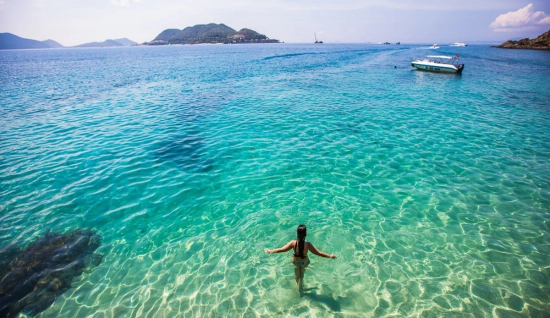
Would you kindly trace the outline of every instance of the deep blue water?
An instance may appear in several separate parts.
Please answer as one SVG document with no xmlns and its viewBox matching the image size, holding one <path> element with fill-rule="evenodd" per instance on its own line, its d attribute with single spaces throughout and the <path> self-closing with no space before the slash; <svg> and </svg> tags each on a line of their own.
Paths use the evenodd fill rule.
<svg viewBox="0 0 550 318">
<path fill-rule="evenodd" d="M 277 44 L 269 45 L 222 45 L 6 51 L 0 53 L 0 249 L 12 244 L 24 246 L 48 230 L 65 232 L 80 228 L 92 229 L 102 236 L 102 264 L 74 280 L 72 287 L 39 316 L 46 317 L 111 317 L 299 316 L 454 316 L 543 317 L 550 311 L 550 52 L 496 49 L 485 46 L 445 47 L 433 51 L 422 46 Z M 308 225 L 308 239 L 320 250 L 338 255 L 336 261 L 312 256 L 305 278 L 305 293 L 300 297 L 295 286 L 290 254 L 266 255 L 262 249 L 279 247 L 294 239 L 297 225 Z M 433 54 L 460 55 L 465 68 L 462 75 L 429 73 L 413 70 L 411 60 Z"/>
</svg>

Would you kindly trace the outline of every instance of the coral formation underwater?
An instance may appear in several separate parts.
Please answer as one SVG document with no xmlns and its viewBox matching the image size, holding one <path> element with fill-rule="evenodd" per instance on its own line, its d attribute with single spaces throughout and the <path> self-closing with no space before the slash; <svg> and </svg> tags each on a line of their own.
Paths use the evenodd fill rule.
<svg viewBox="0 0 550 318">
<path fill-rule="evenodd" d="M 102 255 L 93 253 L 101 245 L 101 237 L 91 230 L 85 229 L 79 229 L 72 232 L 62 234 L 58 233 L 47 233 L 42 237 L 38 237 L 36 241 L 30 243 L 27 248 L 23 250 L 12 247 L 7 247 L 0 250 L 0 317 L 14 317 L 21 313 L 35 315 L 46 309 L 54 302 L 57 297 L 70 288 L 73 278 L 80 275 L 89 266 L 98 266 L 102 259 Z"/>
</svg>

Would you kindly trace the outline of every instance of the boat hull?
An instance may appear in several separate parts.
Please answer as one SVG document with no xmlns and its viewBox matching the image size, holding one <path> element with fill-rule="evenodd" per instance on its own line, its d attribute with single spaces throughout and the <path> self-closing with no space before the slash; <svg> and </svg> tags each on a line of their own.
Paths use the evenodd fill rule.
<svg viewBox="0 0 550 318">
<path fill-rule="evenodd" d="M 449 73 L 455 73 L 459 74 L 463 71 L 464 65 L 462 64 L 461 63 L 458 67 L 454 65 L 448 64 L 438 64 L 430 63 L 428 64 L 416 62 L 412 62 L 412 66 L 417 68 L 418 70 L 434 72 Z"/>
</svg>

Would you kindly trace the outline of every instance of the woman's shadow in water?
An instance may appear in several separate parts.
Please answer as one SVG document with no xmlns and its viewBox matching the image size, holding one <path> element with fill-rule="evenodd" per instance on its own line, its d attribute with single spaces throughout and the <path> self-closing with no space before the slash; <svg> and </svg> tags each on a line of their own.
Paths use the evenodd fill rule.
<svg viewBox="0 0 550 318">
<path fill-rule="evenodd" d="M 314 292 L 317 288 L 318 287 L 314 287 L 310 288 L 307 288 L 303 289 L 303 292 L 300 297 L 305 297 L 309 298 L 313 301 L 325 304 L 328 308 L 334 312 L 340 312 L 341 310 L 341 305 L 339 300 L 329 296 L 320 294 Z"/>
</svg>

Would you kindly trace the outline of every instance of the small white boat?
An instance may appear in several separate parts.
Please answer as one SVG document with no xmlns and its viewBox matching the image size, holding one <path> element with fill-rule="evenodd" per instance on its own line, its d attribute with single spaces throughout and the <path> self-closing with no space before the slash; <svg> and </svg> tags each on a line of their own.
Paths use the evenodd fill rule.
<svg viewBox="0 0 550 318">
<path fill-rule="evenodd" d="M 459 47 L 466 47 L 467 45 L 467 44 L 459 42 L 456 42 L 452 45 L 450 46 Z"/>
<path fill-rule="evenodd" d="M 434 49 L 438 49 L 440 47 L 436 44 L 435 44 L 430 48 Z"/>
<path fill-rule="evenodd" d="M 450 56 L 437 55 L 431 55 L 424 59 L 418 59 L 412 62 L 411 66 L 415 67 L 419 70 L 430 71 L 435 72 L 454 73 L 461 74 L 464 68 L 464 64 L 459 64 L 458 61 L 460 54 L 456 54 L 454 57 Z"/>
</svg>

